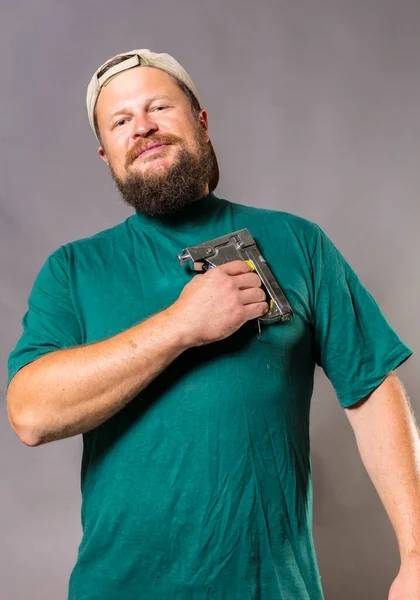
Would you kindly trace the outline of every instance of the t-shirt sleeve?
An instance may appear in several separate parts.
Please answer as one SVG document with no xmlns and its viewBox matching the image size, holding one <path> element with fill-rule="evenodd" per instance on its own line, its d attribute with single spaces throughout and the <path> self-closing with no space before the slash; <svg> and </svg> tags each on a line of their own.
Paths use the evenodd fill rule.
<svg viewBox="0 0 420 600">
<path fill-rule="evenodd" d="M 373 391 L 386 377 L 389 372 L 395 369 L 411 356 L 412 350 L 403 343 L 385 318 L 373 297 L 361 283 L 357 275 L 325 233 L 317 225 L 318 235 L 312 259 L 313 277 L 313 308 L 316 363 L 321 366 L 333 386 L 342 407 L 349 407 Z"/>
<path fill-rule="evenodd" d="M 80 326 L 74 308 L 71 296 L 68 276 L 66 255 L 62 246 L 47 258 L 36 278 L 28 299 L 28 308 L 22 320 L 23 331 L 8 359 L 8 371 L 7 388 L 13 376 L 24 366 L 48 353 L 58 350 L 79 345 L 82 343 Z"/>
</svg>

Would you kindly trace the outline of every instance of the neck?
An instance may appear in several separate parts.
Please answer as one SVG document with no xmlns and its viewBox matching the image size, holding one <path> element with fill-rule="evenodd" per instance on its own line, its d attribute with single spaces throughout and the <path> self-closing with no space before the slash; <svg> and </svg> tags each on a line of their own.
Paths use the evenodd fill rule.
<svg viewBox="0 0 420 600">
<path fill-rule="evenodd" d="M 212 192 L 199 197 L 197 200 L 177 211 L 169 214 L 163 215 L 152 216 L 136 211 L 135 221 L 139 226 L 166 229 L 173 231 L 177 229 L 193 229 L 202 227 L 212 218 L 216 219 L 220 211 L 224 208 L 226 201 L 219 198 Z"/>
</svg>

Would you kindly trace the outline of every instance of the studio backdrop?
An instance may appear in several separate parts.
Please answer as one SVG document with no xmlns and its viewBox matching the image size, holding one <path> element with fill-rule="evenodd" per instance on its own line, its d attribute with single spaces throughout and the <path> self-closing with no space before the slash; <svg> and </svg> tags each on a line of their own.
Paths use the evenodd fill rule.
<svg viewBox="0 0 420 600">
<path fill-rule="evenodd" d="M 157 0 L 152 3 L 99 1 L 41 0 L 34 3 L 6 0 L 0 10 L 1 83 L 0 108 L 1 195 L 0 202 L 1 371 L 6 395 L 7 359 L 22 331 L 21 322 L 34 279 L 48 255 L 64 243 L 92 235 L 124 220 L 132 212 L 123 204 L 105 166 L 96 153 L 97 145 L 88 123 L 85 105 L 86 88 L 93 71 L 109 57 L 138 47 L 171 54 L 190 72 L 209 117 L 209 132 L 219 160 L 221 177 L 216 194 L 233 202 L 294 213 L 317 223 L 331 238 L 379 304 L 388 321 L 415 354 L 397 370 L 408 391 L 418 421 L 420 414 L 419 324 L 420 188 L 420 3 L 416 0 L 263 0 L 257 3 L 246 0 Z M 400 565 L 395 534 L 359 456 L 353 432 L 323 371 L 317 368 L 311 415 L 311 444 L 314 497 L 314 537 L 326 600 L 384 600 Z M 81 436 L 30 449 L 20 442 L 9 426 L 5 402 L 1 418 L 0 561 L 1 598 L 5 600 L 64 600 L 81 535 L 79 489 Z"/>
</svg>

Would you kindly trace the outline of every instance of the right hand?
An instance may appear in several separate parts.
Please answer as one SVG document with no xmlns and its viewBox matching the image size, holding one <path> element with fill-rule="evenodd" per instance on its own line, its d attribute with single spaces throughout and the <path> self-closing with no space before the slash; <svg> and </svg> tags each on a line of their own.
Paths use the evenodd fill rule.
<svg viewBox="0 0 420 600">
<path fill-rule="evenodd" d="M 253 272 L 250 266 L 242 260 L 235 260 L 210 269 L 204 273 L 196 275 L 192 280 L 185 285 L 178 299 L 170 308 L 177 320 L 177 327 L 182 326 L 190 346 L 199 346 L 224 339 L 234 333 L 247 321 L 260 317 L 267 312 L 269 308 L 260 278 L 257 273 Z"/>
</svg>

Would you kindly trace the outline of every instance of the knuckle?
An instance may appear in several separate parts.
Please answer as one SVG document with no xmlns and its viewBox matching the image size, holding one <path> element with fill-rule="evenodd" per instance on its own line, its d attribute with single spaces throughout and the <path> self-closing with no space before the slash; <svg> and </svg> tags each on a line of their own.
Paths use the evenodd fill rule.
<svg viewBox="0 0 420 600">
<path fill-rule="evenodd" d="M 216 268 L 212 268 L 208 270 L 206 274 L 214 280 L 218 282 L 223 282 L 223 280 L 227 278 L 227 275 L 222 270 L 217 267 Z"/>
<path fill-rule="evenodd" d="M 232 277 L 226 277 L 223 283 L 226 289 L 231 292 L 237 289 L 235 288 L 237 287 Z"/>
</svg>

